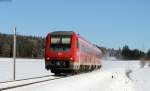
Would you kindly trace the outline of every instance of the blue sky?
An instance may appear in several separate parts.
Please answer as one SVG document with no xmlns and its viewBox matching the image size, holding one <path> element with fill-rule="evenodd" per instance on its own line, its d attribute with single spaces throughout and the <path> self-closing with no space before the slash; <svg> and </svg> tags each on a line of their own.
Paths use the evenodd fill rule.
<svg viewBox="0 0 150 91">
<path fill-rule="evenodd" d="M 126 44 L 130 46 L 132 48 L 138 48 L 142 50 L 147 51 L 150 47 L 149 37 L 150 31 L 150 1 L 148 0 L 11 0 L 11 2 L 6 2 L 0 0 L 0 32 L 9 34 L 13 33 L 11 29 L 13 25 L 16 25 L 18 34 L 26 35 L 45 36 L 49 32 L 59 30 L 72 30 L 78 33 L 93 43 L 110 48 L 121 48 Z"/>
</svg>

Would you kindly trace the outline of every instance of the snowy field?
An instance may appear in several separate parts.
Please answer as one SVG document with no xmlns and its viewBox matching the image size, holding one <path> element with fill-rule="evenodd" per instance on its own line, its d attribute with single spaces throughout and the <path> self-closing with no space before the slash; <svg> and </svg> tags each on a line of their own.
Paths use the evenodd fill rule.
<svg viewBox="0 0 150 91">
<path fill-rule="evenodd" d="M 40 59 L 17 59 L 16 62 L 16 80 L 30 78 L 42 76 L 49 75 L 53 74 L 49 72 L 51 71 L 49 71 L 45 70 L 45 67 L 44 60 Z M 11 58 L 0 58 L 0 82 L 9 81 L 13 80 L 13 59 Z"/>
<path fill-rule="evenodd" d="M 147 65 L 143 68 L 140 67 L 140 65 L 139 61 L 117 61 L 103 60 L 103 67 L 102 69 L 87 73 L 74 76 L 65 78 L 37 84 L 32 85 L 25 87 L 17 88 L 9 90 L 8 91 L 56 91 L 149 91 L 150 87 L 150 69 Z M 32 59 L 17 59 L 16 66 L 17 67 L 16 74 L 17 72 L 16 77 L 18 79 L 22 79 L 35 77 L 52 74 L 48 71 L 45 70 L 44 65 L 44 60 Z M 13 72 L 12 67 L 13 69 L 13 59 L 4 58 L 0 58 L 0 82 L 5 81 L 12 80 L 13 76 L 12 77 Z"/>
</svg>

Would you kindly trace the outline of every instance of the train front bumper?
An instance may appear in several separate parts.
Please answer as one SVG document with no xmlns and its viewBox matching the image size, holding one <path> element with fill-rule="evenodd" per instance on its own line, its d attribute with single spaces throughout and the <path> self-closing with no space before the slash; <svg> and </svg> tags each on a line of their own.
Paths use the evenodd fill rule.
<svg viewBox="0 0 150 91">
<path fill-rule="evenodd" d="M 52 72 L 57 70 L 58 72 L 58 70 L 63 72 L 68 71 L 74 70 L 73 69 L 73 65 L 72 61 L 68 60 L 47 60 L 49 61 L 45 61 L 45 66 L 48 71 L 50 69 Z"/>
</svg>

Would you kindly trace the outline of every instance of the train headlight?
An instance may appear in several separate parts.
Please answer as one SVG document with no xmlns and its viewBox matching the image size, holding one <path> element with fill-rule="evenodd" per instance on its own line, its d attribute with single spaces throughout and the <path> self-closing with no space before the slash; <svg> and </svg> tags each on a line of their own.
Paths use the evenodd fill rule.
<svg viewBox="0 0 150 91">
<path fill-rule="evenodd" d="M 72 56 L 70 59 L 71 60 L 73 60 Z"/>
<path fill-rule="evenodd" d="M 45 59 L 50 60 L 50 58 L 48 57 Z"/>
</svg>

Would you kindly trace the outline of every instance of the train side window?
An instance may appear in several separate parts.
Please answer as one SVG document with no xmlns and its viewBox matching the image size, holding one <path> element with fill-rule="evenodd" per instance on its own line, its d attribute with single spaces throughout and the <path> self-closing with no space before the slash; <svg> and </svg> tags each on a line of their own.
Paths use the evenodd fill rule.
<svg viewBox="0 0 150 91">
<path fill-rule="evenodd" d="M 47 41 L 48 37 L 47 35 L 45 40 Z"/>
<path fill-rule="evenodd" d="M 80 40 L 76 39 L 77 43 L 77 48 L 79 48 L 79 41 Z"/>
</svg>

